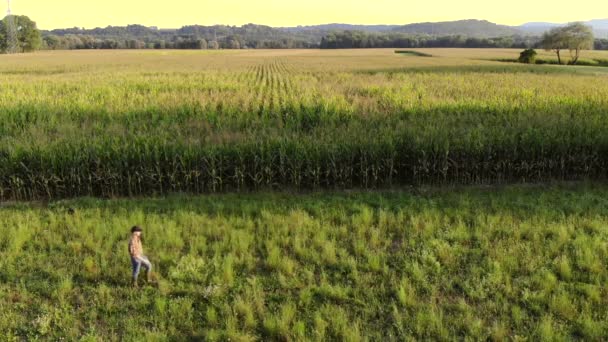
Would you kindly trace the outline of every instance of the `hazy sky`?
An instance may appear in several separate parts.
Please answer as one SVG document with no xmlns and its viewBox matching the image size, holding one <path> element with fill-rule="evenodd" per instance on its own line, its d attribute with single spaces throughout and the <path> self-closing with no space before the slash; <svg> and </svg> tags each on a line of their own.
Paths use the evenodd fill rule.
<svg viewBox="0 0 608 342">
<path fill-rule="evenodd" d="M 573 2 L 558 0 L 511 0 L 507 1 L 481 0 L 372 0 L 177 0 L 159 1 L 155 0 L 11 0 L 13 13 L 27 15 L 38 23 L 38 27 L 44 29 L 75 27 L 103 27 L 110 25 L 140 24 L 165 28 L 175 28 L 191 24 L 220 24 L 239 25 L 247 23 L 265 24 L 272 26 L 290 26 L 332 23 L 373 24 L 403 24 L 415 22 L 467 19 L 483 19 L 502 24 L 515 25 L 530 21 L 541 21 L 564 22 L 602 18 L 608 18 L 608 0 L 584 0 Z"/>
</svg>

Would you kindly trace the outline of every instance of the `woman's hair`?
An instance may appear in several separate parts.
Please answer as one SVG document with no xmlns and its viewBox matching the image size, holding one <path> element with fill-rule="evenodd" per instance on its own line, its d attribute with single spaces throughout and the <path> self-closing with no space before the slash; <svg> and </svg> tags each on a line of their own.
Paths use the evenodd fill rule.
<svg viewBox="0 0 608 342">
<path fill-rule="evenodd" d="M 131 233 L 137 232 L 141 232 L 143 230 L 140 227 L 136 225 L 137 226 L 133 226 L 131 229 Z"/>
</svg>

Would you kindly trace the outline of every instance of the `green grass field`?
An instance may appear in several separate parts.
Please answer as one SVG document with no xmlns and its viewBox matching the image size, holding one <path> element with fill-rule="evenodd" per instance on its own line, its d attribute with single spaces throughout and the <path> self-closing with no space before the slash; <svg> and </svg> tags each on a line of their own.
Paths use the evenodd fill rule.
<svg viewBox="0 0 608 342">
<path fill-rule="evenodd" d="M 53 199 L 80 196 L 123 196 L 165 194 L 175 192 L 217 192 L 250 189 L 372 188 L 422 184 L 475 184 L 556 180 L 605 179 L 608 162 L 608 96 L 608 68 L 588 67 L 518 65 L 488 61 L 493 58 L 517 56 L 516 50 L 440 49 L 421 51 L 434 57 L 395 54 L 394 50 L 317 51 L 313 50 L 263 51 L 65 51 L 0 57 L 0 198 L 7 200 Z M 588 52 L 599 58 L 607 52 Z"/>
<path fill-rule="evenodd" d="M 416 191 L 368 192 L 325 192 L 306 194 L 275 193 L 194 197 L 175 196 L 164 199 L 114 200 L 85 199 L 55 202 L 46 206 L 16 203 L 0 210 L 0 339 L 133 340 L 292 340 L 461 340 L 603 340 L 608 334 L 608 214 L 607 186 L 599 184 L 576 184 L 548 187 L 531 186 L 498 188 L 421 188 Z M 127 250 L 128 228 L 135 223 L 143 225 L 146 251 L 156 267 L 159 286 L 134 290 L 129 286 L 130 266 Z M 68 207 L 76 208 L 74 216 L 67 213 Z"/>
<path fill-rule="evenodd" d="M 607 340 L 608 336 L 608 103 L 608 68 L 587 66 L 522 65 L 494 61 L 517 58 L 519 50 L 483 49 L 416 49 L 406 54 L 388 50 L 62 51 L 0 56 L 0 340 L 165 341 L 326 341 L 478 340 L 513 341 Z M 156 283 L 137 289 L 130 287 L 129 228 L 137 223 L 144 228 L 144 248 L 153 263 Z M 583 58 L 608 60 L 608 52 L 585 52 Z"/>
</svg>

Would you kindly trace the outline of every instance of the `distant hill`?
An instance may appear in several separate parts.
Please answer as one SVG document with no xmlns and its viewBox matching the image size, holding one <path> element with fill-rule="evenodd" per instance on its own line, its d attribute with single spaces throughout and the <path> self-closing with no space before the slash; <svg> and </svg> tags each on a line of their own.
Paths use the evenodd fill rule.
<svg viewBox="0 0 608 342">
<path fill-rule="evenodd" d="M 560 24 L 551 23 L 547 22 L 531 22 L 520 25 L 519 28 L 524 30 L 528 29 L 545 28 L 550 28 L 560 26 Z"/>
<path fill-rule="evenodd" d="M 375 32 L 383 32 L 392 30 L 400 26 L 398 25 L 357 25 L 336 23 L 327 24 L 306 26 L 288 27 L 283 27 L 279 29 L 290 31 L 352 31 Z"/>
<path fill-rule="evenodd" d="M 155 27 L 147 27 L 139 25 L 131 25 L 124 27 L 112 27 L 88 29 L 74 28 L 49 30 L 45 32 L 62 36 L 68 34 L 85 34 L 100 37 L 128 36 L 137 38 L 144 36 L 161 36 L 165 34 L 189 34 L 204 35 L 207 39 L 216 34 L 222 36 L 231 34 L 265 36 L 273 39 L 278 37 L 285 38 L 311 39 L 317 42 L 328 33 L 344 31 L 357 31 L 371 33 L 396 33 L 416 35 L 445 36 L 453 36 L 457 35 L 475 38 L 492 38 L 519 35 L 527 35 L 538 36 L 554 27 L 566 25 L 562 23 L 538 22 L 531 22 L 518 26 L 511 26 L 501 25 L 484 20 L 469 19 L 456 21 L 415 23 L 404 25 L 358 25 L 339 23 L 306 26 L 284 27 L 272 27 L 261 25 L 248 24 L 241 27 L 223 25 L 203 26 L 199 25 L 185 26 L 180 29 L 159 29 Z M 608 37 L 608 19 L 595 19 L 583 23 L 593 27 L 597 37 Z M 292 37 L 295 33 L 296 37 Z"/>
<path fill-rule="evenodd" d="M 519 26 L 516 28 L 530 35 L 539 35 L 553 28 L 566 25 L 566 23 L 560 23 L 538 22 L 530 22 Z M 583 21 L 583 23 L 592 27 L 597 38 L 608 38 L 608 19 L 595 19 L 588 21 Z"/>
<path fill-rule="evenodd" d="M 279 29 L 291 32 L 322 32 L 324 33 L 342 31 L 381 32 L 388 32 L 408 34 L 441 36 L 454 35 L 459 35 L 468 37 L 483 38 L 493 37 L 510 36 L 523 33 L 518 29 L 510 26 L 500 25 L 483 20 L 474 20 L 465 20 L 442 22 L 433 22 L 417 23 L 405 25 L 356 25 L 335 23 L 331 24 L 291 27 L 284 27 Z"/>
<path fill-rule="evenodd" d="M 401 26 L 393 29 L 394 32 L 414 34 L 445 35 L 458 35 L 481 38 L 486 37 L 495 37 L 516 35 L 523 33 L 518 29 L 510 26 L 500 25 L 484 20 L 471 20 L 465 20 L 442 22 L 434 22 L 418 23 Z"/>
<path fill-rule="evenodd" d="M 444 36 L 459 35 L 467 37 L 482 38 L 500 37 L 518 35 L 529 35 L 538 36 L 552 28 L 564 25 L 564 23 L 536 22 L 531 22 L 518 26 L 511 26 L 495 24 L 486 20 L 480 20 L 470 19 L 456 21 L 416 23 L 404 25 L 362 25 L 340 24 L 339 23 L 319 25 L 290 27 L 284 27 L 278 29 L 290 32 L 320 32 L 325 33 L 339 31 L 385 32 L 390 32 L 420 35 Z M 598 38 L 608 38 L 608 19 L 596 19 L 584 22 L 584 23 L 593 27 L 595 33 Z"/>
<path fill-rule="evenodd" d="M 585 22 L 589 25 L 590 25 L 596 29 L 604 29 L 608 30 L 608 19 L 594 19 L 596 20 L 592 20 Z"/>
</svg>

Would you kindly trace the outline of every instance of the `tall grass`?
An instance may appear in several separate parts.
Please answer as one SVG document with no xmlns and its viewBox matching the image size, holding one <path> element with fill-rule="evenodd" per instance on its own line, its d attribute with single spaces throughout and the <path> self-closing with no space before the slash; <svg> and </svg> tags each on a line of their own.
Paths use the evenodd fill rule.
<svg viewBox="0 0 608 342">
<path fill-rule="evenodd" d="M 403 58 L 383 51 L 341 52 L 335 56 L 326 52 L 285 55 L 265 52 L 243 53 L 118 53 L 101 58 L 67 51 L 52 57 L 72 60 L 69 66 L 48 62 L 11 60 L 0 74 L 0 199 L 32 199 L 83 196 L 128 196 L 185 192 L 198 193 L 234 190 L 280 188 L 308 189 L 323 188 L 373 188 L 394 185 L 429 184 L 469 184 L 605 178 L 608 159 L 607 83 L 605 74 L 580 73 L 573 68 L 498 66 L 492 63 L 443 57 Z M 478 66 L 463 66 L 470 62 Z"/>
<path fill-rule="evenodd" d="M 363 192 L 296 195 L 285 193 L 192 197 L 176 196 L 164 199 L 110 200 L 85 199 L 51 203 L 47 206 L 25 205 L 5 206 L 0 211 L 0 337 L 4 340 L 193 340 L 450 340 L 569 339 L 602 340 L 607 336 L 608 233 L 606 185 L 580 183 L 575 187 L 511 187 L 499 189 L 440 190 L 421 187 L 420 194 Z M 130 288 L 130 262 L 126 247 L 130 225 L 144 226 L 145 250 L 155 266 L 158 287 L 144 286 L 140 291 Z"/>
</svg>

